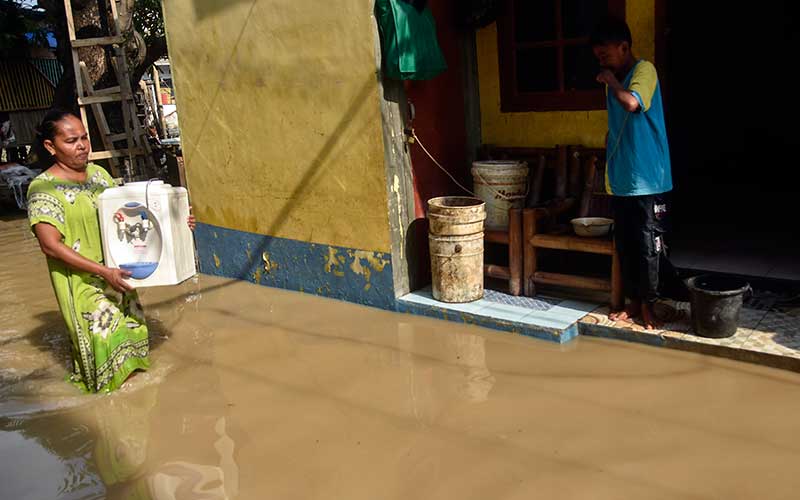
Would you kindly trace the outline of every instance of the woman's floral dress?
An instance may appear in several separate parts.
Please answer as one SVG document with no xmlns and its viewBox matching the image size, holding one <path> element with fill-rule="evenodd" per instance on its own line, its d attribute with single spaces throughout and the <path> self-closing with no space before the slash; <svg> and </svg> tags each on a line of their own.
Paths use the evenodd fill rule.
<svg viewBox="0 0 800 500">
<path fill-rule="evenodd" d="M 70 381 L 88 392 L 111 391 L 119 387 L 134 370 L 148 368 L 148 333 L 142 310 L 135 292 L 118 294 L 100 277 L 70 268 L 59 260 L 48 257 L 47 261 L 52 283 L 58 303 L 71 337 L 73 366 Z M 104 262 L 97 208 L 97 197 L 107 188 L 116 184 L 104 169 L 91 163 L 87 168 L 87 182 L 79 183 L 59 179 L 45 172 L 32 181 L 28 191 L 28 211 L 31 228 L 38 223 L 49 223 L 62 234 L 64 243 L 86 258 L 99 263 Z"/>
</svg>

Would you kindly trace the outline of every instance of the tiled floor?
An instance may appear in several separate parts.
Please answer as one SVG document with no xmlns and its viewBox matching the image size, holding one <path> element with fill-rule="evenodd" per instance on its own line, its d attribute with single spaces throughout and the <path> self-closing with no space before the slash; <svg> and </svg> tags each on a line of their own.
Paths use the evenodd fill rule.
<svg viewBox="0 0 800 500">
<path fill-rule="evenodd" d="M 562 343 L 570 341 L 579 334 L 639 342 L 720 356 L 800 371 L 800 304 L 780 306 L 768 296 L 742 309 L 738 331 L 732 337 L 717 339 L 706 338 L 692 334 L 690 305 L 686 303 L 667 302 L 658 304 L 658 314 L 667 321 L 661 329 L 649 331 L 634 321 L 611 321 L 608 316 L 608 308 L 589 301 L 565 300 L 552 297 L 515 297 L 499 292 L 487 290 L 483 299 L 465 304 L 447 304 L 434 300 L 429 288 L 408 295 L 400 299 L 400 311 L 413 313 L 519 333 Z"/>
<path fill-rule="evenodd" d="M 608 316 L 608 309 L 601 307 L 585 317 L 581 320 L 581 334 L 641 341 L 649 343 L 719 355 L 792 369 L 800 371 L 800 315 L 796 309 L 790 308 L 787 313 L 774 310 L 742 308 L 739 328 L 733 336 L 726 338 L 714 339 L 697 336 L 692 333 L 690 307 L 688 303 L 665 303 L 658 305 L 660 315 L 668 319 L 662 329 L 647 331 L 640 324 L 629 321 L 612 321 Z"/>
<path fill-rule="evenodd" d="M 578 335 L 578 321 L 587 314 L 598 307 L 598 303 L 558 299 L 546 297 L 539 298 L 515 297 L 499 292 L 487 290 L 483 299 L 465 304 L 450 304 L 437 301 L 432 296 L 430 287 L 402 297 L 399 301 L 399 307 L 401 311 L 458 321 L 505 330 L 564 343 Z"/>
</svg>

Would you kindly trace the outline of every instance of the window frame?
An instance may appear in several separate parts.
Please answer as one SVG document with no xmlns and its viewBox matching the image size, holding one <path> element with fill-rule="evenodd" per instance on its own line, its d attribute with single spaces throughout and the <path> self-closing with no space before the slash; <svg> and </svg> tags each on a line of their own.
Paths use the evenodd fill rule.
<svg viewBox="0 0 800 500">
<path fill-rule="evenodd" d="M 577 46 L 588 42 L 589 37 L 563 39 L 562 0 L 548 0 L 556 3 L 556 39 L 536 42 L 516 42 L 516 21 L 514 17 L 514 2 L 530 0 L 502 0 L 503 7 L 497 21 L 498 55 L 501 98 L 501 112 L 573 111 L 601 110 L 605 108 L 605 94 L 601 87 L 595 90 L 565 90 L 564 47 Z M 552 48 L 557 48 L 557 74 L 560 90 L 544 92 L 520 92 L 517 86 L 517 50 L 523 49 Z M 608 13 L 625 19 L 625 0 L 608 0 Z"/>
</svg>

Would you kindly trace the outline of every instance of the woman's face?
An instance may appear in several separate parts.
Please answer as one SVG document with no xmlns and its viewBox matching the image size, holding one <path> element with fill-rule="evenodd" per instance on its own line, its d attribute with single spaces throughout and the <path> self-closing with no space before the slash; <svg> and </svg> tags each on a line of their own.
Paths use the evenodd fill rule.
<svg viewBox="0 0 800 500">
<path fill-rule="evenodd" d="M 44 147 L 55 157 L 58 162 L 74 170 L 84 170 L 88 162 L 88 157 L 91 151 L 90 142 L 86 131 L 81 121 L 73 116 L 69 115 L 57 122 L 57 129 L 56 134 L 53 140 L 44 140 Z"/>
</svg>

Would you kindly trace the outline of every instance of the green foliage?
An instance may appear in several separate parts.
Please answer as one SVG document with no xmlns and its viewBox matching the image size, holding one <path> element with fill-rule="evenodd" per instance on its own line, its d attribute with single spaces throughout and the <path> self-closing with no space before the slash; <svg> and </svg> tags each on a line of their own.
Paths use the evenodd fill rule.
<svg viewBox="0 0 800 500">
<path fill-rule="evenodd" d="M 135 28 L 144 38 L 147 45 L 151 45 L 156 39 L 165 37 L 163 15 L 161 5 L 161 0 L 136 0 L 134 5 L 133 16 L 133 20 Z"/>
</svg>

